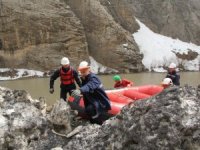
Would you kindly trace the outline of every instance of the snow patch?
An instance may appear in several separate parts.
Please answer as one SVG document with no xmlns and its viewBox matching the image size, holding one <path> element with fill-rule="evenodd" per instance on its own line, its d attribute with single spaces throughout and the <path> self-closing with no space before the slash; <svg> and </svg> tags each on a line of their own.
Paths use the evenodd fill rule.
<svg viewBox="0 0 200 150">
<path fill-rule="evenodd" d="M 183 42 L 178 39 L 172 39 L 171 37 L 167 37 L 153 32 L 144 24 L 137 19 L 136 20 L 138 24 L 139 24 L 140 28 L 137 32 L 133 34 L 133 36 L 141 52 L 144 56 L 142 62 L 146 68 L 150 71 L 154 70 L 154 71 L 158 71 L 162 70 L 164 71 L 163 67 L 166 67 L 172 62 L 176 63 L 177 65 L 181 64 L 184 68 L 186 70 L 195 71 L 199 71 L 200 69 L 200 46 L 198 46 L 192 43 L 189 43 Z M 198 57 L 193 60 L 190 61 L 181 59 L 177 57 L 175 53 L 184 54 L 188 54 L 189 51 L 197 52 L 199 54 Z M 157 70 L 157 68 L 161 68 L 159 69 Z"/>
<path fill-rule="evenodd" d="M 18 79 L 24 77 L 31 77 L 33 76 L 42 77 L 44 76 L 44 72 L 34 70 L 22 69 L 14 69 L 14 70 L 7 68 L 0 68 L 0 73 L 2 73 L 12 71 L 16 71 L 16 74 L 12 76 L 5 76 L 7 77 L 3 76 L 0 76 L 0 80 L 13 80 Z"/>
<path fill-rule="evenodd" d="M 89 56 L 90 61 L 91 71 L 96 74 L 101 73 L 118 73 L 118 71 L 114 69 L 104 66 L 96 61 L 93 57 Z"/>
<path fill-rule="evenodd" d="M 128 47 L 128 43 L 122 45 L 125 47 Z"/>
<path fill-rule="evenodd" d="M 0 128 L 7 125 L 7 119 L 1 115 L 0 116 Z"/>
<path fill-rule="evenodd" d="M 156 72 L 162 72 L 160 73 L 165 72 L 166 72 L 168 71 L 162 68 L 164 67 L 159 67 L 157 68 L 153 68 L 153 71 Z"/>
<path fill-rule="evenodd" d="M 195 108 L 196 104 L 197 105 L 194 101 L 190 100 L 182 100 L 181 107 L 185 109 L 186 110 L 188 114 L 193 115 L 195 114 L 197 110 Z"/>
</svg>

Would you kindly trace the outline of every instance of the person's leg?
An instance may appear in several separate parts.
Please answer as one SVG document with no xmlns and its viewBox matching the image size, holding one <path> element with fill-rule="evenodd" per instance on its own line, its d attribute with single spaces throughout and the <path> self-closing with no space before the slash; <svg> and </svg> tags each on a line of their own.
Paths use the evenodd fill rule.
<svg viewBox="0 0 200 150">
<path fill-rule="evenodd" d="M 66 88 L 62 87 L 60 90 L 60 98 L 64 100 L 65 101 L 66 101 L 67 93 Z"/>
<path fill-rule="evenodd" d="M 71 96 L 72 91 L 76 89 L 76 87 L 73 83 L 73 85 L 71 85 L 68 91 L 70 96 Z"/>
</svg>

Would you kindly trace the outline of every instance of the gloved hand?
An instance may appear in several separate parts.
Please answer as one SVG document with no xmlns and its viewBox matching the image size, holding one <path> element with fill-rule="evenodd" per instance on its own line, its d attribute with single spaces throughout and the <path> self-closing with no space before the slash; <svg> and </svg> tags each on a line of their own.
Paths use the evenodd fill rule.
<svg viewBox="0 0 200 150">
<path fill-rule="evenodd" d="M 127 87 L 131 87 L 131 84 L 128 84 Z"/>
<path fill-rule="evenodd" d="M 54 89 L 52 88 L 50 88 L 49 91 L 52 95 L 54 93 Z"/>
<path fill-rule="evenodd" d="M 72 90 L 71 96 L 75 98 L 76 98 L 81 96 L 81 91 L 78 89 L 74 90 Z"/>
</svg>

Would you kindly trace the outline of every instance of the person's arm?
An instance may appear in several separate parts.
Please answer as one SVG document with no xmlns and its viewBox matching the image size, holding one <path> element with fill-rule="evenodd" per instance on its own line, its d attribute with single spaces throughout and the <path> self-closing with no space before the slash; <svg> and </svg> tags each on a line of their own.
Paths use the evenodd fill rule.
<svg viewBox="0 0 200 150">
<path fill-rule="evenodd" d="M 81 79 L 79 78 L 78 73 L 76 70 L 73 70 L 73 72 L 74 78 L 79 87 L 81 87 L 82 83 L 81 84 Z"/>
<path fill-rule="evenodd" d="M 97 79 L 99 78 L 93 77 L 91 77 L 89 81 L 87 82 L 89 83 L 87 83 L 83 86 L 80 88 L 81 93 L 87 93 L 92 92 L 96 89 L 102 86 L 101 82 Z"/>
<path fill-rule="evenodd" d="M 114 85 L 114 88 L 117 88 L 118 86 L 116 82 Z"/>
<path fill-rule="evenodd" d="M 133 86 L 133 82 L 128 80 L 124 79 L 125 84 L 126 82 L 127 87 Z"/>
<path fill-rule="evenodd" d="M 173 81 L 176 77 L 176 76 L 168 73 L 166 76 L 166 78 L 171 78 Z"/>
<path fill-rule="evenodd" d="M 180 86 L 180 75 L 178 74 L 176 74 L 175 79 L 175 83 L 173 84 Z"/>
<path fill-rule="evenodd" d="M 54 87 L 54 82 L 60 75 L 60 70 L 59 69 L 57 70 L 51 75 L 50 80 L 50 89 L 53 89 Z"/>
</svg>

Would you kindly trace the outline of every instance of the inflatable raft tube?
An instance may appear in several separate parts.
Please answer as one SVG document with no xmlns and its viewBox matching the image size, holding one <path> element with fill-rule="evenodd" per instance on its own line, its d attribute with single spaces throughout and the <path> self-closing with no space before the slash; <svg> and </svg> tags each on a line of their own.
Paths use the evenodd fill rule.
<svg viewBox="0 0 200 150">
<path fill-rule="evenodd" d="M 156 94 L 160 93 L 163 89 L 163 87 L 156 85 L 144 85 L 146 86 L 142 86 L 132 87 L 120 89 L 106 90 L 106 93 L 108 97 L 110 100 L 111 106 L 111 110 L 108 111 L 103 114 L 107 117 L 104 118 L 107 118 L 113 116 L 119 113 L 123 107 L 132 102 L 137 101 L 135 100 L 140 100 L 148 98 Z M 75 99 L 73 97 L 69 97 L 68 102 L 70 104 L 71 108 L 78 111 L 80 116 L 85 116 L 84 105 L 83 98 Z"/>
</svg>

